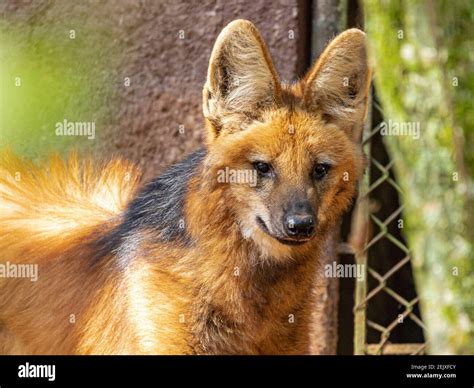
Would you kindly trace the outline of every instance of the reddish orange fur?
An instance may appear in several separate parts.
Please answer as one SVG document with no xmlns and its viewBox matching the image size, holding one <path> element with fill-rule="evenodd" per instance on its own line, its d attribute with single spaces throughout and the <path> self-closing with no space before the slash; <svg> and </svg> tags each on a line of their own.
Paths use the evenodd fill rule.
<svg viewBox="0 0 474 388">
<path fill-rule="evenodd" d="M 134 235 L 137 245 L 133 258 L 124 268 L 118 268 L 112 251 L 95 261 L 97 241 L 121 222 L 121 214 L 135 193 L 140 174 L 131 164 L 119 160 L 97 167 L 90 161 L 80 162 L 75 155 L 66 162 L 56 157 L 39 167 L 6 153 L 0 163 L 0 261 L 39 263 L 39 281 L 34 283 L 24 279 L 0 279 L 0 353 L 17 354 L 237 354 L 301 354 L 309 352 L 309 335 L 312 306 L 311 293 L 327 233 L 350 204 L 363 171 L 363 155 L 353 136 L 365 114 L 369 75 L 361 65 L 360 94 L 353 104 L 353 115 L 334 115 L 328 123 L 323 117 L 330 101 L 313 85 L 327 62 L 333 63 L 333 48 L 340 50 L 362 62 L 363 32 L 351 30 L 336 38 L 304 80 L 293 86 L 280 84 L 263 41 L 253 25 L 245 21 L 235 21 L 221 35 L 211 57 L 209 78 L 204 90 L 204 110 L 208 132 L 208 152 L 203 163 L 188 184 L 184 211 L 187 230 L 193 243 L 189 246 L 155 241 L 156 230 L 148 228 Z M 278 205 L 292 190 L 304 192 L 318 207 L 318 234 L 307 243 L 297 246 L 284 245 L 263 232 L 254 224 L 255 214 L 271 218 L 281 211 Z M 219 91 L 219 67 L 240 56 L 230 45 L 241 38 L 239 49 L 249 50 L 243 61 L 255 60 L 270 70 L 259 73 L 271 83 L 256 81 L 253 101 L 237 90 L 233 101 L 225 106 Z M 247 186 L 216 183 L 217 170 L 226 166 L 235 169 L 253 168 L 248 158 L 256 153 L 270 159 L 280 177 L 258 193 Z M 315 190 L 308 176 L 316 157 L 324 157 L 335 161 L 331 175 Z M 343 92 L 338 86 L 328 96 Z M 347 73 L 355 71 L 347 61 Z M 14 180 L 15 172 L 20 172 L 20 180 Z M 342 80 L 334 76 L 333 84 Z M 346 172 L 350 180 L 342 179 Z"/>
</svg>

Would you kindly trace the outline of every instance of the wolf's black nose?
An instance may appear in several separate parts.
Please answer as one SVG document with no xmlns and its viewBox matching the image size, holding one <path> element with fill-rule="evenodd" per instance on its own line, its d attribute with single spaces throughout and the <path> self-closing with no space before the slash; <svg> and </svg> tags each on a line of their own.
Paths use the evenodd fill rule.
<svg viewBox="0 0 474 388">
<path fill-rule="evenodd" d="M 286 232 L 288 236 L 298 238 L 310 237 L 313 234 L 315 225 L 314 218 L 312 215 L 302 214 L 293 214 L 285 217 L 284 227 Z"/>
</svg>

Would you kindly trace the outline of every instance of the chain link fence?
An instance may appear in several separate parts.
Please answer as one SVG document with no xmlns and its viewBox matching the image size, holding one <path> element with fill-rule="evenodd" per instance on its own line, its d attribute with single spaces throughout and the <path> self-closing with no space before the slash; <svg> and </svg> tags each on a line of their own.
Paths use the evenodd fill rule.
<svg viewBox="0 0 474 388">
<path fill-rule="evenodd" d="M 353 212 L 349 242 L 342 250 L 351 250 L 356 262 L 364 272 L 363 278 L 356 281 L 355 289 L 354 324 L 354 353 L 375 355 L 394 354 L 425 354 L 427 347 L 423 333 L 425 329 L 419 310 L 419 298 L 417 294 L 412 272 L 410 250 L 402 234 L 403 224 L 403 193 L 396 181 L 393 169 L 394 163 L 384 145 L 380 131 L 383 126 L 383 110 L 373 97 L 366 127 L 363 134 L 363 143 L 364 151 L 367 156 L 367 171 L 364 179 L 360 186 L 359 196 Z M 381 157 L 381 150 L 387 154 Z"/>
</svg>

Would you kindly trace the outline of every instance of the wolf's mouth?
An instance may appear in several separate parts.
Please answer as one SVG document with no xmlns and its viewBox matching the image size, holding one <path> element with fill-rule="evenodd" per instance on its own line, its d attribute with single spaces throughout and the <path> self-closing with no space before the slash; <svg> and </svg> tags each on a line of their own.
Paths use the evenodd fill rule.
<svg viewBox="0 0 474 388">
<path fill-rule="evenodd" d="M 301 245 L 310 240 L 308 239 L 301 239 L 297 240 L 293 239 L 284 239 L 276 236 L 271 233 L 267 227 L 264 221 L 259 217 L 257 217 L 257 223 L 261 229 L 263 231 L 268 235 L 276 240 L 281 243 L 287 245 Z"/>
</svg>

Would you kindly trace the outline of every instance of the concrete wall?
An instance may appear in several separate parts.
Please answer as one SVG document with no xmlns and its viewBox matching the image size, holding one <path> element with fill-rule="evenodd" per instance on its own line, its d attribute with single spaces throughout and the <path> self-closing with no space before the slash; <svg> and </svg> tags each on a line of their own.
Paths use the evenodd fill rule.
<svg viewBox="0 0 474 388">
<path fill-rule="evenodd" d="M 205 79 L 209 58 L 215 39 L 222 28 L 229 22 L 237 18 L 249 18 L 260 28 L 274 57 L 274 61 L 283 79 L 292 79 L 301 68 L 302 61 L 299 36 L 301 16 L 297 1 L 283 1 L 269 2 L 264 0 L 232 2 L 206 1 L 195 2 L 146 2 L 140 7 L 125 5 L 115 7 L 110 16 L 118 21 L 122 18 L 126 30 L 117 26 L 114 35 L 125 39 L 124 56 L 120 71 L 123 76 L 129 76 L 132 81 L 131 87 L 117 89 L 114 96 L 117 100 L 114 104 L 116 120 L 109 132 L 115 139 L 113 144 L 107 144 L 109 149 L 119 150 L 128 157 L 144 163 L 146 170 L 153 174 L 197 147 L 203 138 L 203 122 L 201 116 L 201 92 Z M 289 39 L 290 30 L 294 31 L 294 39 Z M 180 132 L 180 126 L 184 126 L 184 133 Z M 180 39 L 180 33 L 184 35 L 184 39 Z"/>
</svg>

